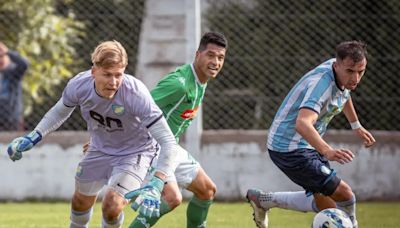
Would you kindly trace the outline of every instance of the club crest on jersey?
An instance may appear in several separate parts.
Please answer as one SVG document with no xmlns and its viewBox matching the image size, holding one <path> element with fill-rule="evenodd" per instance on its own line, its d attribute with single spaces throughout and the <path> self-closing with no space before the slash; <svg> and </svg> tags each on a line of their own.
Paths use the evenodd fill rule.
<svg viewBox="0 0 400 228">
<path fill-rule="evenodd" d="M 198 107 L 194 108 L 196 109 L 188 109 L 183 112 L 180 116 L 184 119 L 192 119 L 197 115 Z"/>
<path fill-rule="evenodd" d="M 331 172 L 331 168 L 330 170 L 327 166 L 323 165 L 322 167 L 321 165 L 321 172 L 327 175 L 330 175 L 332 171 Z"/>
<path fill-rule="evenodd" d="M 183 77 L 179 77 L 177 78 L 179 82 L 183 85 L 185 85 L 185 78 Z"/>
<path fill-rule="evenodd" d="M 79 165 L 76 170 L 76 176 L 78 177 L 82 175 L 83 171 L 82 167 Z"/>
<path fill-rule="evenodd" d="M 117 115 L 120 116 L 124 114 L 125 110 L 123 106 L 114 104 L 113 103 L 112 108 L 113 112 Z"/>
</svg>

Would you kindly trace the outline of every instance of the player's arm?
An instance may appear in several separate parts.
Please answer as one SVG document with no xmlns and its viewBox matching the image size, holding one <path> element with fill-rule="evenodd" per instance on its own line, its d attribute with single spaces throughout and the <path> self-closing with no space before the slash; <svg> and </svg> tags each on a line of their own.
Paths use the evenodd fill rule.
<svg viewBox="0 0 400 228">
<path fill-rule="evenodd" d="M 130 192 L 125 195 L 125 198 L 130 199 L 136 199 L 131 206 L 135 211 L 138 210 L 140 214 L 150 217 L 159 217 L 160 213 L 159 208 L 161 200 L 161 193 L 163 189 L 166 177 L 172 175 L 177 166 L 175 158 L 178 150 L 182 149 L 177 143 L 164 117 L 162 115 L 157 121 L 151 124 L 148 128 L 151 134 L 160 145 L 161 150 L 158 159 L 155 174 L 146 186 L 142 188 Z"/>
<path fill-rule="evenodd" d="M 364 144 L 367 148 L 368 147 L 372 146 L 375 142 L 375 140 L 371 133 L 364 128 L 359 121 L 352 101 L 351 97 L 350 97 L 344 106 L 343 111 L 344 115 L 345 113 L 346 118 L 350 124 L 352 129 L 358 136 L 364 140 Z"/>
<path fill-rule="evenodd" d="M 159 156 L 157 163 L 155 176 L 157 176 L 162 179 L 165 179 L 165 177 L 173 174 L 177 165 L 175 157 L 176 157 L 177 151 L 182 149 L 176 141 L 176 140 L 167 122 L 164 117 L 162 117 L 152 125 L 148 128 L 151 134 L 160 145 L 161 150 Z"/>
<path fill-rule="evenodd" d="M 325 156 L 329 160 L 336 161 L 342 164 L 350 162 L 354 157 L 353 153 L 349 150 L 345 149 L 333 149 L 320 135 L 314 126 L 318 118 L 318 113 L 308 108 L 300 108 L 296 121 L 296 131 L 312 146 L 320 153 Z"/>
<path fill-rule="evenodd" d="M 60 99 L 45 115 L 33 131 L 23 137 L 19 137 L 13 140 L 8 146 L 7 152 L 8 152 L 10 159 L 14 161 L 22 158 L 22 152 L 29 150 L 35 145 L 40 142 L 43 137 L 49 133 L 59 128 L 66 119 L 70 116 L 74 109 L 74 107 L 68 107 L 63 104 L 62 99 Z"/>
</svg>

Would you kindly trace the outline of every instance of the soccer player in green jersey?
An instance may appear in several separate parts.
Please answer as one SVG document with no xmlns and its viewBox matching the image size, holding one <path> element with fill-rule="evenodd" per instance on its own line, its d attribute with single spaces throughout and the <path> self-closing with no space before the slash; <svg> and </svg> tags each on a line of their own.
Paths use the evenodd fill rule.
<svg viewBox="0 0 400 228">
<path fill-rule="evenodd" d="M 151 94 L 156 103 L 161 109 L 177 141 L 188 127 L 194 118 L 202 102 L 207 84 L 210 79 L 215 79 L 223 66 L 228 44 L 224 35 L 216 32 L 208 32 L 203 35 L 193 63 L 180 66 L 174 72 L 170 73 L 163 78 L 151 92 Z M 162 192 L 162 196 L 160 208 L 160 217 L 169 212 L 179 205 L 182 201 L 182 194 L 179 188 L 184 188 L 190 191 L 194 194 L 188 205 L 187 212 L 187 227 L 205 227 L 208 211 L 216 192 L 216 186 L 197 161 L 187 151 L 180 151 L 177 156 L 178 165 L 173 176 L 167 177 L 165 186 Z M 152 226 L 158 221 L 159 217 L 151 217 L 144 214 L 140 213 L 130 225 L 131 228 L 146 227 Z M 126 198 L 130 199 L 133 194 L 127 193 Z"/>
</svg>

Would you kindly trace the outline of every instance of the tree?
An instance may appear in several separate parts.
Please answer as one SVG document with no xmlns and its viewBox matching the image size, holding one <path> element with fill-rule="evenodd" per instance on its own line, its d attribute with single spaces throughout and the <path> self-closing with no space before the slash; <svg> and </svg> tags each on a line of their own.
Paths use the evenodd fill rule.
<svg viewBox="0 0 400 228">
<path fill-rule="evenodd" d="M 0 4 L 0 30 L 4 34 L 0 34 L 0 38 L 11 47 L 15 47 L 24 56 L 28 58 L 30 65 L 27 75 L 24 79 L 23 83 L 25 107 L 25 115 L 31 112 L 33 104 L 42 102 L 44 97 L 54 95 L 56 86 L 60 84 L 66 78 L 71 77 L 77 62 L 76 62 L 74 45 L 80 42 L 83 32 L 83 24 L 75 20 L 73 14 L 61 15 L 57 14 L 55 8 L 56 0 L 2 0 Z"/>
</svg>

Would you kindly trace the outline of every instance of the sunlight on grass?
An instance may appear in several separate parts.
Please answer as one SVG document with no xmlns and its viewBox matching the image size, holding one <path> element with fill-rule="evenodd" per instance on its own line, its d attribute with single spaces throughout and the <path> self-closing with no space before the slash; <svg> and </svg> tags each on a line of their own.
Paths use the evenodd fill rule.
<svg viewBox="0 0 400 228">
<path fill-rule="evenodd" d="M 70 206 L 69 203 L 28 203 L 0 203 L 0 228 L 19 227 L 36 227 L 45 228 L 68 227 Z M 400 206 L 400 202 L 392 203 L 388 202 L 384 203 L 372 202 L 374 203 L 359 203 L 357 207 L 359 227 L 364 228 L 379 228 L 400 227 L 400 220 L 399 216 Z M 216 203 L 211 206 L 208 218 L 207 227 L 228 228 L 236 227 L 240 228 L 255 227 L 251 217 L 252 212 L 250 206 L 246 203 Z M 270 226 L 274 228 L 309 228 L 314 215 L 313 213 L 304 213 L 278 209 L 273 209 L 270 213 Z M 186 227 L 186 202 L 174 211 L 164 216 L 154 227 L 159 228 L 169 228 Z M 101 221 L 101 206 L 98 202 L 95 207 L 90 227 L 100 227 Z M 125 221 L 123 227 L 127 227 L 137 214 L 127 206 L 124 211 L 125 215 Z"/>
</svg>

